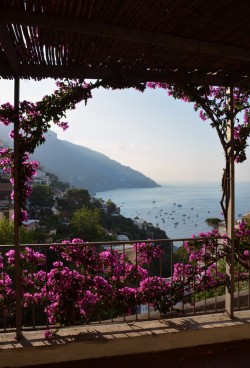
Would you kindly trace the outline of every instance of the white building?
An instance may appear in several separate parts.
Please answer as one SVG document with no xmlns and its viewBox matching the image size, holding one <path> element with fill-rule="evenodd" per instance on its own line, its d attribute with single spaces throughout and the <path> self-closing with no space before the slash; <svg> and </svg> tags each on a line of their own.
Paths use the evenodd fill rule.
<svg viewBox="0 0 250 368">
<path fill-rule="evenodd" d="M 50 183 L 50 179 L 48 175 L 42 170 L 41 169 L 37 169 L 36 171 L 36 175 L 33 179 L 33 183 L 36 184 L 40 184 L 49 185 Z"/>
</svg>

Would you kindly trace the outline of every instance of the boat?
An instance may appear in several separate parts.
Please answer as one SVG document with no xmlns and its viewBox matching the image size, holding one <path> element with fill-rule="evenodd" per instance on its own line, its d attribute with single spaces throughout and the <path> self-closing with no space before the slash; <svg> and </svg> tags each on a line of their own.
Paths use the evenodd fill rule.
<svg viewBox="0 0 250 368">
<path fill-rule="evenodd" d="M 154 201 L 153 199 L 152 203 L 156 203 L 155 199 Z"/>
<path fill-rule="evenodd" d="M 178 204 L 178 207 L 182 207 L 182 205 L 180 204 Z"/>
</svg>

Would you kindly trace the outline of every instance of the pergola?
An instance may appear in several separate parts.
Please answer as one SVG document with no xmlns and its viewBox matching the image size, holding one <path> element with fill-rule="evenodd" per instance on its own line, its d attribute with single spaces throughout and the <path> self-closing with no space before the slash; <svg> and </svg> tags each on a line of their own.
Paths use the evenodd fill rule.
<svg viewBox="0 0 250 368">
<path fill-rule="evenodd" d="M 225 86 L 232 90 L 233 86 L 250 86 L 250 9 L 248 1 L 220 0 L 109 0 L 2 0 L 0 6 L 0 78 L 15 79 L 15 108 L 19 105 L 19 79 L 71 78 L 104 79 L 108 81 L 129 82 L 157 81 L 182 84 L 189 82 L 198 85 L 208 85 Z M 231 241 L 232 252 L 227 271 L 230 276 L 229 268 L 233 266 L 234 238 L 233 232 L 234 224 L 234 159 L 232 153 L 230 162 L 228 225 L 228 237 Z M 16 121 L 14 149 L 15 153 L 15 167 L 14 210 L 18 213 L 17 195 L 18 191 L 18 121 Z M 226 299 L 226 309 L 233 318 L 233 290 L 229 288 Z M 17 258 L 19 254 L 19 222 L 15 215 L 15 246 Z M 232 118 L 229 122 L 229 139 L 231 143 L 231 152 L 233 153 L 233 134 L 234 124 Z M 17 314 L 17 337 L 21 334 L 21 317 Z M 18 258 L 16 268 L 18 283 Z M 17 295 L 17 304 L 21 302 Z"/>
</svg>

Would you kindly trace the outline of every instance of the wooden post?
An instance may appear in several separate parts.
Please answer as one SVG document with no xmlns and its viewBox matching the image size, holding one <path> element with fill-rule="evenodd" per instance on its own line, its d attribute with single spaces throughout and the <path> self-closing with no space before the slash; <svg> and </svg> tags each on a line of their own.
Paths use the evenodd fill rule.
<svg viewBox="0 0 250 368">
<path fill-rule="evenodd" d="M 226 275 L 227 283 L 226 287 L 225 304 L 225 309 L 228 314 L 232 319 L 234 316 L 234 260 L 235 240 L 234 235 L 235 213 L 235 179 L 234 156 L 234 121 L 233 92 L 233 88 L 229 87 L 226 92 L 227 92 L 228 105 L 230 113 L 229 116 L 227 128 L 227 142 L 230 142 L 228 149 L 229 165 L 228 177 L 226 179 L 228 182 L 228 193 L 229 197 L 227 203 L 228 201 L 227 217 L 226 221 L 227 227 L 227 236 L 229 240 L 230 250 L 230 254 L 228 254 L 226 261 Z"/>
<path fill-rule="evenodd" d="M 19 136 L 19 96 L 20 82 L 19 77 L 15 77 L 14 94 L 14 107 L 15 111 L 14 132 L 14 237 L 15 259 L 15 281 L 16 303 L 16 338 L 17 340 L 21 339 L 22 335 L 21 305 L 21 278 L 20 255 L 20 245 L 19 222 L 19 212 L 20 208 L 18 198 L 19 200 Z"/>
</svg>

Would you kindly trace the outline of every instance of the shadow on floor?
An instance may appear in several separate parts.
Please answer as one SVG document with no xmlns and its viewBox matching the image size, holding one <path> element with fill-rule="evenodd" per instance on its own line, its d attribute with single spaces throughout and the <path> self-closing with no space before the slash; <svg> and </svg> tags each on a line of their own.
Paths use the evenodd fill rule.
<svg viewBox="0 0 250 368">
<path fill-rule="evenodd" d="M 173 368 L 235 368 L 248 367 L 250 363 L 250 340 L 245 340 L 236 342 L 217 344 L 206 346 L 201 346 L 192 348 L 178 349 L 170 351 L 122 356 L 116 357 L 108 357 L 97 359 L 91 359 L 73 362 L 31 366 L 29 368 L 91 368 L 148 368 L 157 367 L 166 368 L 164 367 Z"/>
</svg>

